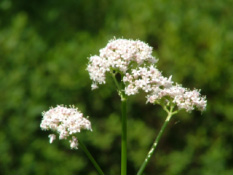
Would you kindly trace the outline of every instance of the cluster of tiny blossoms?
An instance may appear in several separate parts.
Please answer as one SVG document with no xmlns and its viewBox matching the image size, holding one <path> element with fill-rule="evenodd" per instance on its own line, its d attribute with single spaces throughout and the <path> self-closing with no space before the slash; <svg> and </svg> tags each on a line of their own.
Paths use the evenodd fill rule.
<svg viewBox="0 0 233 175">
<path fill-rule="evenodd" d="M 115 40 L 110 40 L 106 47 L 102 49 L 100 49 L 100 53 L 99 56 L 91 56 L 89 59 L 89 63 L 87 69 L 89 73 L 91 80 L 93 80 L 92 89 L 94 89 L 98 88 L 98 84 L 105 84 L 106 77 L 106 73 L 114 70 L 118 72 L 120 72 L 124 74 L 128 71 L 132 64 L 136 63 L 134 64 L 140 65 L 144 63 L 153 63 L 158 62 L 156 58 L 152 56 L 152 47 L 141 41 L 128 40 L 124 39 L 113 39 Z"/>
<path fill-rule="evenodd" d="M 124 77 L 123 76 L 123 81 L 127 86 L 125 87 L 125 91 L 126 95 L 133 95 L 138 93 L 140 89 L 147 93 L 152 91 L 155 90 L 160 87 L 167 88 L 171 87 L 173 82 L 171 81 L 171 77 L 167 78 L 162 76 L 161 72 L 160 72 L 152 65 L 149 66 L 151 67 L 139 67 L 135 69 L 131 69 L 133 70 L 129 73 L 126 73 Z"/>
<path fill-rule="evenodd" d="M 114 39 L 109 42 L 106 47 L 100 50 L 100 55 L 90 57 L 88 66 L 87 70 L 89 71 L 90 78 L 93 80 L 92 89 L 98 88 L 98 84 L 104 84 L 106 77 L 106 73 L 114 70 L 122 75 L 122 80 L 125 85 L 124 93 L 129 96 L 132 95 L 137 94 L 140 90 L 146 93 L 147 102 L 154 104 L 155 103 L 160 104 L 164 99 L 168 102 L 167 104 L 175 106 L 179 109 L 184 109 L 188 112 L 196 108 L 202 112 L 206 107 L 206 98 L 201 96 L 200 90 L 193 90 L 191 91 L 185 88 L 180 85 L 176 84 L 171 80 L 171 75 L 169 78 L 162 76 L 161 72 L 156 68 L 155 63 L 158 61 L 152 55 L 152 47 L 141 41 L 137 41 L 122 39 Z"/>
<path fill-rule="evenodd" d="M 51 129 L 53 131 L 57 132 L 59 135 L 59 139 L 69 139 L 71 149 L 77 149 L 78 147 L 78 142 L 77 138 L 74 134 L 78 133 L 82 130 L 80 129 L 92 130 L 90 121 L 83 117 L 83 114 L 76 108 L 72 106 L 69 108 L 59 105 L 58 106 L 47 111 L 42 113 L 43 118 L 41 122 L 40 126 L 43 130 L 47 130 Z M 51 143 L 56 139 L 56 135 L 54 134 L 49 134 L 50 142 Z"/>
<path fill-rule="evenodd" d="M 202 97 L 200 93 L 200 90 L 189 90 L 186 88 L 182 87 L 182 86 L 177 84 L 169 88 L 160 89 L 160 88 L 155 89 L 151 94 L 147 95 L 147 102 L 153 103 L 158 102 L 162 99 L 165 99 L 178 107 L 178 109 L 184 109 L 188 112 L 189 112 L 195 109 L 195 108 L 201 111 L 205 110 L 207 104 L 206 99 L 206 97 Z"/>
<path fill-rule="evenodd" d="M 153 103 L 151 104 L 157 103 L 159 104 L 162 100 L 166 99 L 169 105 L 172 104 L 178 107 L 178 109 L 184 109 L 188 112 L 195 109 L 202 111 L 206 108 L 206 101 L 205 97 L 201 97 L 200 90 L 193 90 L 191 91 L 177 84 L 173 85 L 175 83 L 171 79 L 172 77 L 167 78 L 162 75 L 152 64 L 150 67 L 140 67 L 132 70 L 131 73 L 126 73 L 122 81 L 126 84 L 125 91 L 126 96 L 137 94 L 141 90 L 147 93 L 147 102 Z"/>
</svg>

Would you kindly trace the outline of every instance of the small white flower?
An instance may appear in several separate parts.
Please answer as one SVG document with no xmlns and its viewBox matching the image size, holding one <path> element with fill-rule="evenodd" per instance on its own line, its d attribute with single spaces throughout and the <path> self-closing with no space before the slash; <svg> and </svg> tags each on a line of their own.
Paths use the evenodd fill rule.
<svg viewBox="0 0 233 175">
<path fill-rule="evenodd" d="M 60 105 L 58 105 L 58 106 L 47 111 L 42 113 L 43 119 L 42 119 L 40 127 L 44 130 L 49 130 L 49 129 L 58 133 L 59 135 L 59 139 L 66 139 L 72 136 L 72 140 L 70 143 L 71 148 L 77 148 L 78 141 L 74 134 L 79 133 L 82 129 L 91 130 L 91 124 L 89 120 L 83 117 L 83 115 L 77 108 L 73 107 L 68 108 Z M 50 141 L 51 144 L 56 138 L 56 135 L 52 134 L 49 135 Z"/>
<path fill-rule="evenodd" d="M 48 136 L 50 139 L 49 143 L 50 142 L 51 143 L 56 139 L 56 135 L 55 134 L 51 134 Z"/>
<path fill-rule="evenodd" d="M 93 83 L 91 86 L 92 90 L 97 89 L 98 88 L 97 84 Z"/>
<path fill-rule="evenodd" d="M 69 140 L 71 149 L 78 149 L 78 141 L 76 137 L 74 136 L 73 135 L 71 140 Z"/>
</svg>

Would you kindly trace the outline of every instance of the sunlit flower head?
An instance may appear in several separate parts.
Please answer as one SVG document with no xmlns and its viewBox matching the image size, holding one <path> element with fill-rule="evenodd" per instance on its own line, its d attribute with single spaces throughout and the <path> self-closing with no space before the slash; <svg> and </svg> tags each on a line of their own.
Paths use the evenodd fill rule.
<svg viewBox="0 0 233 175">
<path fill-rule="evenodd" d="M 200 91 L 201 90 L 187 90 L 189 89 L 183 87 L 180 85 L 175 85 L 169 88 L 160 89 L 156 89 L 146 96 L 147 98 L 147 102 L 154 104 L 155 103 L 159 104 L 162 100 L 166 100 L 166 101 L 169 105 L 178 106 L 176 107 L 180 110 L 183 109 L 189 112 L 195 109 L 202 111 L 204 111 L 206 108 L 207 103 L 206 98 L 205 96 L 201 96 Z"/>
<path fill-rule="evenodd" d="M 148 103 L 164 105 L 165 100 L 167 105 L 176 106 L 178 110 L 183 109 L 189 112 L 192 110 L 197 109 L 201 111 L 205 110 L 207 102 L 205 97 L 201 96 L 200 90 L 189 90 L 176 83 L 172 82 L 172 75 L 168 78 L 163 76 L 161 72 L 157 69 L 155 63 L 158 61 L 152 55 L 152 47 L 141 41 L 128 40 L 124 39 L 113 39 L 115 40 L 110 40 L 106 47 L 100 50 L 99 56 L 93 56 L 89 58 L 89 63 L 87 69 L 89 72 L 90 77 L 93 82 L 92 85 L 92 89 L 97 89 L 99 84 L 105 84 L 107 72 L 117 73 L 121 74 L 121 81 L 124 85 L 125 89 L 123 90 L 125 95 L 129 96 L 134 95 L 142 91 L 146 94 L 147 102 Z"/>
<path fill-rule="evenodd" d="M 91 56 L 89 59 L 89 63 L 87 69 L 89 73 L 90 77 L 93 82 L 92 86 L 92 90 L 98 88 L 98 84 L 105 84 L 106 82 L 106 73 L 112 71 L 120 72 L 120 73 L 124 74 L 129 70 L 135 66 L 139 66 L 143 64 L 144 63 L 153 63 L 158 62 L 156 58 L 152 56 L 152 47 L 151 47 L 147 44 L 141 41 L 137 40 L 117 39 L 112 39 L 114 40 L 110 40 L 108 44 L 104 48 L 100 49 L 100 52 L 98 56 Z"/>
<path fill-rule="evenodd" d="M 83 114 L 76 108 L 72 106 L 68 108 L 60 105 L 58 105 L 58 106 L 47 111 L 42 113 L 43 118 L 41 122 L 40 127 L 44 130 L 51 130 L 57 132 L 59 135 L 59 139 L 69 139 L 71 148 L 77 149 L 78 147 L 78 141 L 75 135 L 77 133 L 81 132 L 82 129 L 91 130 L 91 124 L 89 120 L 83 117 Z M 54 134 L 49 134 L 50 142 L 51 143 L 56 139 L 56 135 Z"/>
</svg>

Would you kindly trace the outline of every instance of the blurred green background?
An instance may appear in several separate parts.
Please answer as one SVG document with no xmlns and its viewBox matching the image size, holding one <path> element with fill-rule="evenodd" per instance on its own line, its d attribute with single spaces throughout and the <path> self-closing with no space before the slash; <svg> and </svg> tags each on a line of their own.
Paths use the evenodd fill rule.
<svg viewBox="0 0 233 175">
<path fill-rule="evenodd" d="M 81 149 L 77 150 L 70 150 L 68 142 L 56 140 L 54 144 L 49 144 L 48 133 L 40 130 L 41 112 L 59 104 L 73 104 L 79 107 L 85 116 L 89 116 L 92 123 L 93 132 L 83 132 L 79 136 L 90 150 L 107 175 L 120 175 L 120 100 L 110 79 L 107 84 L 91 92 L 91 82 L 86 67 L 90 56 L 98 53 L 99 49 L 104 47 L 113 36 L 141 40 L 146 42 L 154 48 L 154 55 L 159 57 L 158 68 L 166 76 L 173 75 L 173 80 L 191 89 L 195 88 L 202 89 L 201 93 L 207 96 L 208 103 L 206 111 L 202 114 L 198 112 L 187 113 L 182 111 L 172 119 L 157 149 L 145 171 L 145 175 L 233 175 L 233 19 L 233 0 L 177 0 L 173 1 L 159 0 L 117 0 L 113 1 L 101 0 L 73 0 L 61 1 L 47 0 L 33 1 L 23 0 L 18 1 L 8 0 L 0 0 L 0 155 L 0 175 L 97 175 L 96 171 Z M 143 96 L 138 95 L 130 98 L 129 104 L 128 129 L 128 174 L 132 175 L 136 173 L 161 126 L 166 114 L 157 106 L 146 104 Z"/>
</svg>

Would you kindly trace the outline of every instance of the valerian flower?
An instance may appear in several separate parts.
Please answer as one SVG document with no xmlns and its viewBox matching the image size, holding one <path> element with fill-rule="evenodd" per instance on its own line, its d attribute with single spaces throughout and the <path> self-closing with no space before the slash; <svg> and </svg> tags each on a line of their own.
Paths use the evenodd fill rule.
<svg viewBox="0 0 233 175">
<path fill-rule="evenodd" d="M 161 72 L 156 68 L 155 64 L 158 60 L 152 54 L 153 49 L 147 44 L 141 41 L 137 40 L 117 39 L 113 39 L 115 40 L 110 40 L 106 47 L 100 50 L 99 56 L 93 56 L 89 58 L 89 63 L 87 69 L 89 73 L 90 77 L 93 82 L 92 85 L 92 89 L 97 89 L 99 84 L 106 84 L 106 75 L 108 72 L 117 73 L 121 74 L 122 79 L 121 80 L 125 87 L 124 92 L 127 96 L 134 95 L 143 90 L 146 94 L 147 102 L 154 104 L 176 106 L 178 110 L 184 109 L 188 112 L 194 109 L 199 109 L 197 110 L 203 111 L 206 107 L 207 102 L 205 97 L 201 96 L 200 90 L 189 90 L 176 83 L 172 82 L 172 75 L 168 78 L 163 76 Z"/>
<path fill-rule="evenodd" d="M 91 130 L 91 124 L 89 120 L 83 117 L 83 115 L 78 109 L 73 106 L 72 106 L 68 108 L 64 106 L 60 105 L 58 105 L 58 106 L 47 111 L 42 113 L 43 118 L 41 122 L 40 127 L 44 130 L 51 130 L 57 132 L 59 135 L 59 139 L 69 139 L 71 149 L 77 149 L 78 147 L 78 140 L 75 134 L 81 132 L 82 129 Z M 50 142 L 51 143 L 56 139 L 56 135 L 54 134 L 49 134 Z"/>
<path fill-rule="evenodd" d="M 156 58 L 152 56 L 152 47 L 151 47 L 147 44 L 141 41 L 137 40 L 136 41 L 132 40 L 122 39 L 114 39 L 109 41 L 109 42 L 105 48 L 100 49 L 100 53 L 99 56 L 91 56 L 89 59 L 89 63 L 87 69 L 89 73 L 90 77 L 93 82 L 92 86 L 92 90 L 98 88 L 98 84 L 105 84 L 106 82 L 106 73 L 112 71 L 120 72 L 124 74 L 134 65 L 141 65 L 144 63 L 153 63 L 158 62 Z"/>
<path fill-rule="evenodd" d="M 188 112 L 195 109 L 202 111 L 206 108 L 207 101 L 206 103 L 206 97 L 202 97 L 199 90 L 189 90 L 177 84 L 174 85 L 174 83 L 171 79 L 172 77 L 167 78 L 162 75 L 152 64 L 150 67 L 141 67 L 132 70 L 131 74 L 127 73 L 123 80 L 126 85 L 125 90 L 126 95 L 133 95 L 137 93 L 141 90 L 147 93 L 147 102 L 154 104 L 154 103 L 162 105 L 170 105 L 177 106 L 178 109 L 184 109 Z M 162 103 L 165 100 L 166 104 Z"/>
</svg>

